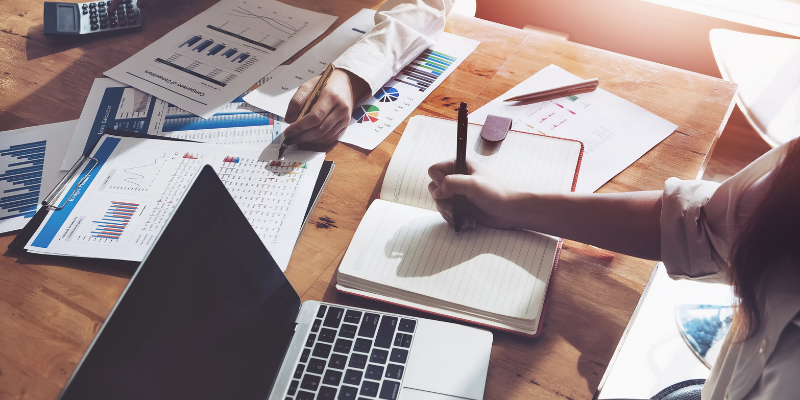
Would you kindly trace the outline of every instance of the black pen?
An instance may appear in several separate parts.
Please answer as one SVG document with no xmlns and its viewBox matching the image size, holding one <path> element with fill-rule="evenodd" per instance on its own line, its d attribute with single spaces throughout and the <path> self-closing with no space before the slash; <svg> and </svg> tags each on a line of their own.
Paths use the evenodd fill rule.
<svg viewBox="0 0 800 400">
<path fill-rule="evenodd" d="M 454 174 L 468 174 L 466 162 L 467 139 L 468 119 L 468 110 L 466 102 L 461 102 L 458 110 L 457 131 L 457 150 Z M 465 195 L 454 195 L 453 204 L 453 220 L 456 232 L 459 232 L 463 223 L 463 216 L 466 200 Z"/>
</svg>

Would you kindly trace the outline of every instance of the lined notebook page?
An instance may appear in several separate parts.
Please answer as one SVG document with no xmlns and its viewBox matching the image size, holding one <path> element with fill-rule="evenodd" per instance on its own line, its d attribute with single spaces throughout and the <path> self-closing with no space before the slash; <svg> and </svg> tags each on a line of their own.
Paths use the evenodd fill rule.
<svg viewBox="0 0 800 400">
<path fill-rule="evenodd" d="M 500 230 L 483 227 L 457 233 L 436 212 L 376 199 L 367 211 L 339 268 L 338 273 L 485 311 L 516 318 L 533 319 L 539 315 L 557 249 L 558 238 L 521 230 Z"/>
<path fill-rule="evenodd" d="M 529 134 L 510 132 L 496 153 L 487 155 L 480 138 L 481 126 L 469 125 L 467 158 L 483 166 L 503 183 L 522 190 L 544 192 L 567 192 L 571 190 L 580 154 L 581 143 Z M 382 186 L 381 199 L 434 210 L 435 206 L 428 192 L 427 186 L 430 181 L 427 170 L 430 166 L 440 161 L 455 158 L 456 150 L 456 122 L 416 115 L 409 122 L 391 160 Z"/>
</svg>

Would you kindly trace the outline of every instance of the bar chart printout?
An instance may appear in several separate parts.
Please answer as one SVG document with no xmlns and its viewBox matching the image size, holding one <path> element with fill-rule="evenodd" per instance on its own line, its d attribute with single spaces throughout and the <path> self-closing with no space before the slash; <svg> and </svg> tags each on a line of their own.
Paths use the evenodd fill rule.
<svg viewBox="0 0 800 400">
<path fill-rule="evenodd" d="M 5 162 L 1 164 L 7 166 L 0 176 L 0 182 L 5 182 L 0 198 L 0 220 L 5 220 L 13 218 L 30 218 L 36 213 L 41 188 L 46 146 L 46 140 L 21 144 L 12 145 L 4 149 L 0 149 L 0 158 Z"/>
<path fill-rule="evenodd" d="M 318 37 L 335 21 L 336 17 L 293 7 L 275 0 L 222 0 L 125 61 L 105 73 L 109 77 L 132 86 L 200 117 L 207 118 L 248 89 L 251 85 Z"/>
<path fill-rule="evenodd" d="M 445 72 L 456 59 L 456 58 L 434 50 L 426 49 L 413 61 L 401 70 L 401 72 L 393 79 L 399 82 L 412 86 L 423 92 L 440 76 Z"/>
<path fill-rule="evenodd" d="M 101 219 L 97 221 L 91 221 L 96 224 L 95 229 L 91 232 L 93 237 L 118 240 L 122 234 L 139 206 L 140 204 L 115 201 L 111 201 L 110 205 Z"/>
</svg>

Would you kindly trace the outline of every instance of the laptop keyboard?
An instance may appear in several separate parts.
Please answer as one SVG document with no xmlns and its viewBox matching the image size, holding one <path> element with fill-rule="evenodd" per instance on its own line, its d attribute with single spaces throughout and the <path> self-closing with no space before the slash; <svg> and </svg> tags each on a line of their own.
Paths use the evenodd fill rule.
<svg viewBox="0 0 800 400">
<path fill-rule="evenodd" d="M 396 400 L 399 393 L 417 320 L 321 304 L 288 390 L 286 400 L 370 400 L 375 399 Z"/>
</svg>

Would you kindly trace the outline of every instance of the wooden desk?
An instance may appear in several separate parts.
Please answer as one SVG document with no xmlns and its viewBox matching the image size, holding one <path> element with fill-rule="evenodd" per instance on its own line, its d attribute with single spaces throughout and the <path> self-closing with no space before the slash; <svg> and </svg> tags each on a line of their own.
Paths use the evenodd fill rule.
<svg viewBox="0 0 800 400">
<path fill-rule="evenodd" d="M 700 175 L 732 108 L 735 86 L 720 80 L 568 42 L 549 39 L 482 20 L 453 15 L 448 21 L 447 31 L 482 41 L 477 50 L 413 113 L 453 117 L 459 101 L 467 101 L 474 110 L 552 62 L 582 77 L 599 77 L 602 87 L 679 125 L 679 130 L 602 188 L 603 192 L 660 189 L 667 177 L 693 178 Z M 533 340 L 496 331 L 486 391 L 486 399 L 589 399 L 593 395 L 655 263 L 621 255 L 606 261 L 588 246 L 566 240 L 541 338 Z M 127 282 L 135 263 L 24 255 L 5 250 L 13 235 L 0 236 L 0 356 L 0 399 L 55 399 Z M 213 0 L 166 2 L 149 12 L 143 31 L 117 37 L 90 38 L 75 42 L 42 37 L 41 1 L 25 0 L 0 4 L 0 127 L 5 130 L 78 118 L 93 79 L 211 4 Z M 402 125 L 371 153 L 339 143 L 326 157 L 338 163 L 334 174 L 289 264 L 287 276 L 304 300 L 315 299 L 400 313 L 422 314 L 335 292 L 333 276 L 362 216 L 379 191 L 381 178 L 406 124 Z M 376 7 L 376 0 L 295 0 L 294 5 L 347 17 L 362 7 Z"/>
</svg>

